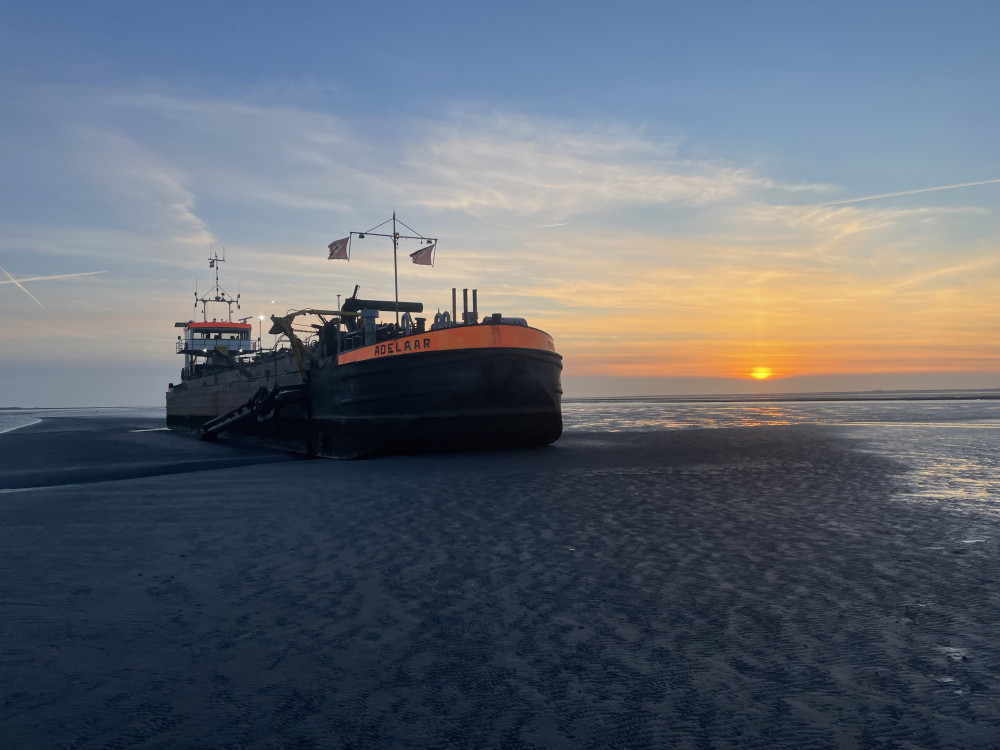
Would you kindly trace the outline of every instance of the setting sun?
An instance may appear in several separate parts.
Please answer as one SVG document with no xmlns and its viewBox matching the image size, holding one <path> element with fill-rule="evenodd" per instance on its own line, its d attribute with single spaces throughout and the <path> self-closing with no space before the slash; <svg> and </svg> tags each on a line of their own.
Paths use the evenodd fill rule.
<svg viewBox="0 0 1000 750">
<path fill-rule="evenodd" d="M 771 378 L 772 372 L 770 369 L 762 367 L 758 367 L 751 371 L 750 375 L 754 378 L 760 380 Z"/>
</svg>

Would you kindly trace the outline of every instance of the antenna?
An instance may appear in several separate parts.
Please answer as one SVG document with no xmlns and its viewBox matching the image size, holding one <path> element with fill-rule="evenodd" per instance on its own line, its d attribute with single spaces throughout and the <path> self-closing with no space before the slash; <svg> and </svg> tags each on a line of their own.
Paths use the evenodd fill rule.
<svg viewBox="0 0 1000 750">
<path fill-rule="evenodd" d="M 210 246 L 210 254 L 208 258 L 209 267 L 215 271 L 215 280 L 214 287 L 203 297 L 199 296 L 197 290 L 197 280 L 196 278 L 195 309 L 201 302 L 203 310 L 203 321 L 207 322 L 207 303 L 212 302 L 219 302 L 227 305 L 228 315 L 228 321 L 232 323 L 232 307 L 234 303 L 240 310 L 240 297 L 239 292 L 235 298 L 226 292 L 221 286 L 219 280 L 219 264 L 225 261 L 225 246 L 222 245 L 222 257 L 219 257 L 218 251 Z"/>
</svg>

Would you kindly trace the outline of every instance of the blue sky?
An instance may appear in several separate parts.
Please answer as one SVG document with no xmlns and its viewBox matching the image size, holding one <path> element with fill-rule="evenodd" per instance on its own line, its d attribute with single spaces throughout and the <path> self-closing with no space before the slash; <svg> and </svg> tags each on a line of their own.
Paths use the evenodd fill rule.
<svg viewBox="0 0 1000 750">
<path fill-rule="evenodd" d="M 229 285 L 241 289 L 245 316 L 327 304 L 359 283 L 375 297 L 391 289 L 391 252 L 382 246 L 356 247 L 350 264 L 325 261 L 326 243 L 384 220 L 395 210 L 417 231 L 442 238 L 435 269 L 405 268 L 400 294 L 445 307 L 452 287 L 478 287 L 484 307 L 522 316 L 553 333 L 566 361 L 566 395 L 915 387 L 990 387 L 1000 381 L 997 242 L 1000 165 L 997 141 L 1000 6 L 994 3 L 514 3 L 488 8 L 462 3 L 135 4 L 123 3 L 7 3 L 0 35 L 0 126 L 5 178 L 0 185 L 0 265 L 15 278 L 93 274 L 13 284 L 0 272 L 0 313 L 5 316 L 2 402 L 15 405 L 157 404 L 176 370 L 172 322 L 188 318 L 195 277 L 206 284 L 208 247 L 226 245 Z M 774 371 L 766 384 L 744 378 L 756 366 Z"/>
</svg>

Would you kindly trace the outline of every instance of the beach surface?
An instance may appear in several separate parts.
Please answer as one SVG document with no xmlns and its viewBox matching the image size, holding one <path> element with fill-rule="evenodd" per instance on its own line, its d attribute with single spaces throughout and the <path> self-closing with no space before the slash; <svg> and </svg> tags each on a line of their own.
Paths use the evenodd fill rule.
<svg viewBox="0 0 1000 750">
<path fill-rule="evenodd" d="M 390 458 L 360 462 L 312 461 L 174 435 L 153 419 L 59 417 L 0 435 L 0 729 L 4 748 L 993 748 L 1000 746 L 1000 519 L 994 506 L 971 510 L 908 492 L 910 467 L 835 428 L 809 425 L 567 434 L 553 447 L 529 451 Z"/>
</svg>

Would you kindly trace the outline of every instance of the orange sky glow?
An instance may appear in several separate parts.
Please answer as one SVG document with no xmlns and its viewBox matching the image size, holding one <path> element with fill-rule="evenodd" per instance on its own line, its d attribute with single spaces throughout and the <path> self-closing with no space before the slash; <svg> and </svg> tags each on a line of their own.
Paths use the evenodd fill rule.
<svg viewBox="0 0 1000 750">
<path fill-rule="evenodd" d="M 887 373 L 1000 373 L 1000 353 L 991 332 L 1000 331 L 1000 285 L 997 280 L 1000 260 L 976 250 L 971 261 L 957 264 L 931 257 L 907 258 L 902 248 L 886 254 L 881 263 L 852 256 L 845 242 L 845 258 L 815 260 L 804 246 L 804 260 L 777 263 L 766 253 L 746 253 L 740 267 L 712 261 L 712 253 L 701 253 L 702 270 L 661 268 L 644 271 L 638 262 L 626 271 L 620 264 L 609 264 L 594 274 L 612 279 L 603 293 L 600 284 L 568 283 L 545 291 L 566 306 L 550 326 L 569 358 L 568 369 L 579 374 L 626 378 L 707 377 L 774 381 L 812 375 Z M 585 308 L 580 300 L 603 300 L 609 304 Z M 754 378 L 757 367 L 769 370 L 768 378 Z M 863 254 L 867 242 L 855 237 Z M 715 258 L 729 254 L 716 247 Z"/>
</svg>

